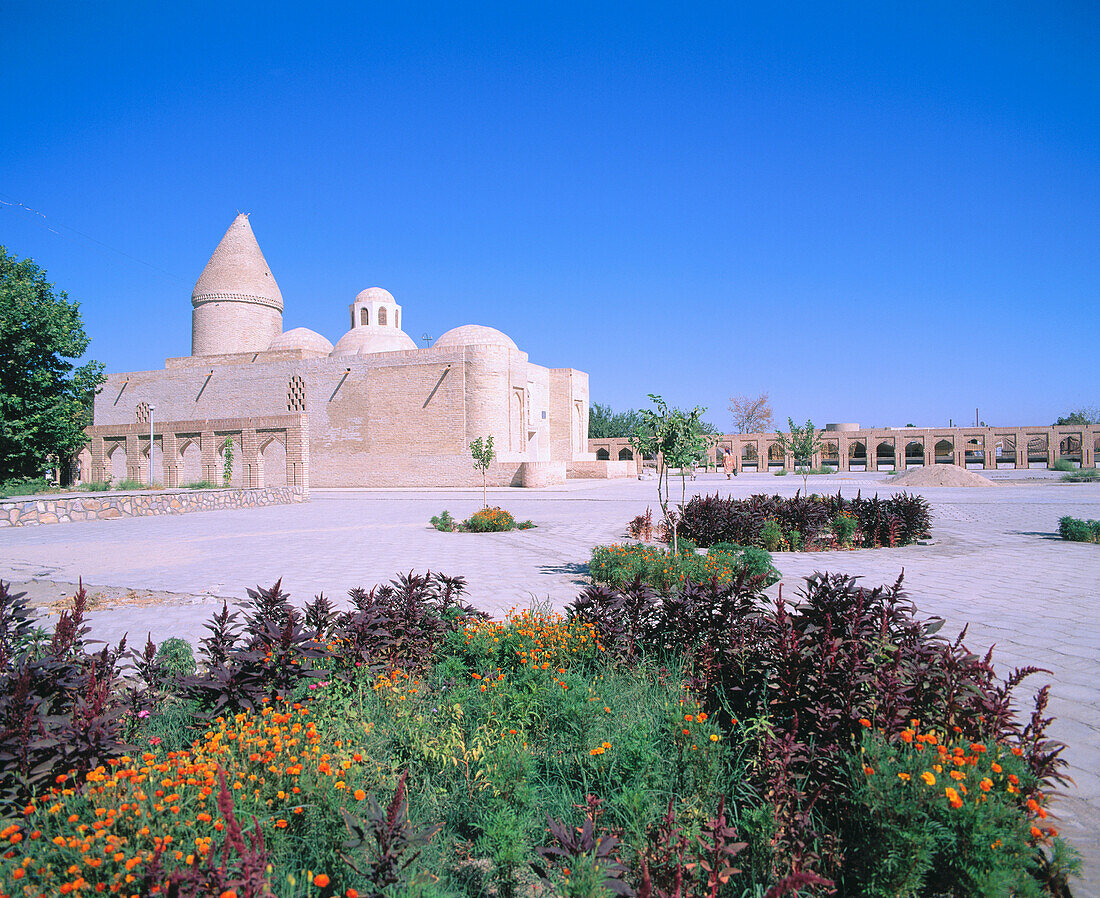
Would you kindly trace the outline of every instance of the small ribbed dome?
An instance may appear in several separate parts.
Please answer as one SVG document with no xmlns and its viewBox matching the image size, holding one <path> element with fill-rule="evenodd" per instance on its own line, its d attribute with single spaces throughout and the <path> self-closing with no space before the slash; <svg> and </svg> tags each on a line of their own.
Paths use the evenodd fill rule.
<svg viewBox="0 0 1100 898">
<path fill-rule="evenodd" d="M 383 352 L 413 350 L 417 349 L 413 340 L 401 330 L 393 328 L 357 327 L 344 334 L 330 354 L 334 357 L 340 356 L 361 355 Z"/>
<path fill-rule="evenodd" d="M 486 326 L 469 324 L 460 326 L 449 330 L 436 340 L 434 347 L 442 347 L 472 345 L 500 345 L 518 351 L 518 347 L 512 339 L 502 332 L 494 328 Z"/>
<path fill-rule="evenodd" d="M 268 350 L 303 350 L 320 352 L 327 355 L 333 351 L 333 345 L 322 335 L 310 329 L 303 327 L 297 327 L 282 334 L 271 343 Z"/>
<path fill-rule="evenodd" d="M 354 302 L 382 302 L 395 303 L 396 301 L 392 294 L 383 288 L 379 287 L 372 287 L 362 290 L 356 297 Z"/>
</svg>

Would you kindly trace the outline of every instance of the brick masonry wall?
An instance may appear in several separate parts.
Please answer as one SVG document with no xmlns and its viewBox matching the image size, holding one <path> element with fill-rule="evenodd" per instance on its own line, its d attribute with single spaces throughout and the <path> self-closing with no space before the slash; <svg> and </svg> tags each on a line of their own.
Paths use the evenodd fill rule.
<svg viewBox="0 0 1100 898">
<path fill-rule="evenodd" d="M 495 486 L 521 482 L 520 466 L 523 462 L 588 460 L 582 439 L 587 430 L 588 376 L 572 369 L 550 369 L 531 364 L 526 353 L 493 344 L 319 358 L 291 352 L 226 355 L 216 357 L 168 360 L 168 369 L 112 375 L 95 400 L 95 425 L 135 425 L 137 406 L 155 405 L 154 422 L 159 433 L 168 422 L 214 419 L 268 418 L 302 412 L 308 415 L 310 483 L 315 487 L 476 486 L 481 484 L 470 459 L 469 442 L 492 434 L 499 464 L 489 473 Z M 134 432 L 139 446 L 143 441 L 142 433 Z M 574 430 L 581 436 L 579 453 Z M 304 400 L 304 409 L 292 402 Z"/>
<path fill-rule="evenodd" d="M 40 497 L 0 501 L 0 527 L 26 526 L 154 515 L 177 514 L 233 508 L 246 508 L 308 501 L 300 487 L 279 487 L 262 489 L 230 489 L 166 491 L 78 496 Z"/>
</svg>

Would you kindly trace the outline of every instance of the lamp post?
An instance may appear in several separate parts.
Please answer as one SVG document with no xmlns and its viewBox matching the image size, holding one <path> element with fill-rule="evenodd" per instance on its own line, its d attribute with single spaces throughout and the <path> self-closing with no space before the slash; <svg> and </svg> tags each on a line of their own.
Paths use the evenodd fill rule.
<svg viewBox="0 0 1100 898">
<path fill-rule="evenodd" d="M 153 467 L 154 445 L 154 417 L 155 405 L 150 404 L 148 407 L 149 410 L 150 442 L 148 478 L 150 488 L 153 483 Z"/>
</svg>

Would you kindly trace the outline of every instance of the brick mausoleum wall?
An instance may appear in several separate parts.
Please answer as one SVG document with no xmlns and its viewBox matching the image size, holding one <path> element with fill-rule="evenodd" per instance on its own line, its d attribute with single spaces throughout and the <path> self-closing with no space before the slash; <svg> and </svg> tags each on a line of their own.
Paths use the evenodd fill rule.
<svg viewBox="0 0 1100 898">
<path fill-rule="evenodd" d="M 0 501 L 0 527 L 23 526 L 155 515 L 175 514 L 231 508 L 246 508 L 308 501 L 308 495 L 300 487 L 288 487 L 257 489 L 219 489 L 166 491 L 70 496 L 50 496 Z"/>
</svg>

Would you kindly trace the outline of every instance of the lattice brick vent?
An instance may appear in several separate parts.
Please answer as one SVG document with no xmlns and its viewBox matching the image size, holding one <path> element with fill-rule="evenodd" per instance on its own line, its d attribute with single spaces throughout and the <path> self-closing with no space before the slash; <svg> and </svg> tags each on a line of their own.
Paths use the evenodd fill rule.
<svg viewBox="0 0 1100 898">
<path fill-rule="evenodd" d="M 306 410 L 306 396 L 305 383 L 301 376 L 296 374 L 292 376 L 288 384 L 287 405 L 288 411 L 295 412 L 301 412 Z"/>
<path fill-rule="evenodd" d="M 136 421 L 140 424 L 149 424 L 150 415 L 149 406 L 147 402 L 140 402 L 135 409 Z"/>
</svg>

